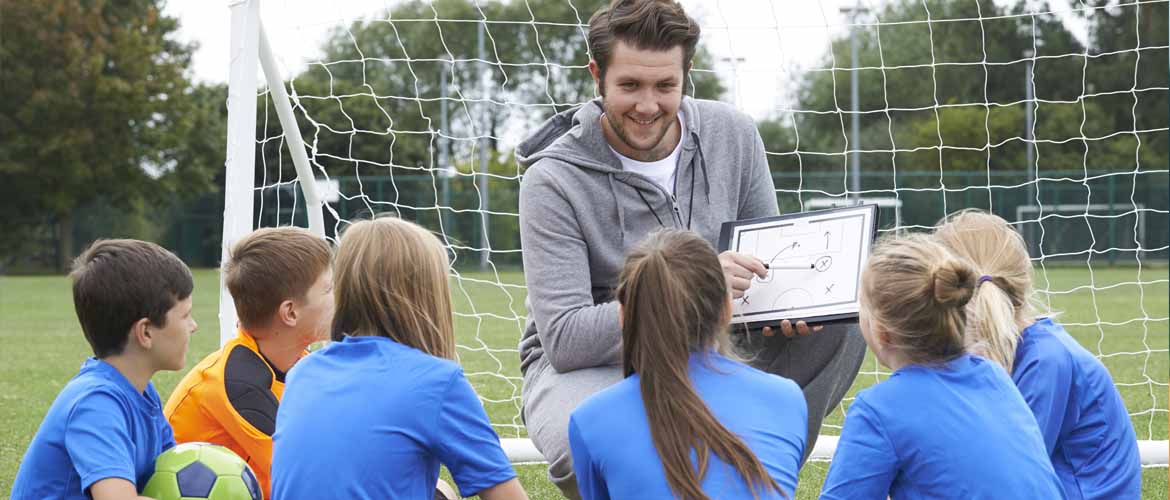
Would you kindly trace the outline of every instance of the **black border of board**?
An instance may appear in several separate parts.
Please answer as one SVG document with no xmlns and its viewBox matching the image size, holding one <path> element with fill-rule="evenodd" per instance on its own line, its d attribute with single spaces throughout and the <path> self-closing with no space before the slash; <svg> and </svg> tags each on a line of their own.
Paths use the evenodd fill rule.
<svg viewBox="0 0 1170 500">
<path fill-rule="evenodd" d="M 861 204 L 773 216 L 724 222 L 721 226 L 718 244 L 718 252 L 726 251 L 729 247 L 732 232 L 735 227 L 746 225 L 823 215 L 861 208 L 867 208 L 872 212 L 870 220 L 871 224 L 871 241 L 870 250 L 876 244 L 878 235 L 878 218 L 880 214 L 880 210 L 877 204 L 867 203 Z M 818 324 L 842 322 L 856 322 L 858 316 L 856 312 L 823 316 L 817 316 L 809 318 L 786 318 L 790 321 L 795 322 L 801 320 Z M 778 327 L 783 320 L 767 320 L 755 322 L 746 322 L 733 325 L 732 330 L 741 330 L 745 327 L 751 330 L 758 330 L 768 326 Z"/>
</svg>

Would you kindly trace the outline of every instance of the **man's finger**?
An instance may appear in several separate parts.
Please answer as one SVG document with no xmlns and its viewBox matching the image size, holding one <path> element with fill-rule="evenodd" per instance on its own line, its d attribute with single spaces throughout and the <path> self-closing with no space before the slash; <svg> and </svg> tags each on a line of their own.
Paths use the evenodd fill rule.
<svg viewBox="0 0 1170 500">
<path fill-rule="evenodd" d="M 808 335 L 810 333 L 810 329 L 805 321 L 798 321 L 796 328 L 798 334 L 802 336 Z"/>
<path fill-rule="evenodd" d="M 735 264 L 762 278 L 767 276 L 768 270 L 760 259 L 750 255 L 729 251 L 723 253 L 735 263 Z"/>
<path fill-rule="evenodd" d="M 791 322 L 788 320 L 783 320 L 780 325 L 782 334 L 786 337 L 793 337 L 794 333 Z"/>
<path fill-rule="evenodd" d="M 738 291 L 740 295 L 750 287 L 751 283 L 749 279 L 740 277 L 732 277 L 729 281 L 729 285 L 733 292 Z"/>
</svg>

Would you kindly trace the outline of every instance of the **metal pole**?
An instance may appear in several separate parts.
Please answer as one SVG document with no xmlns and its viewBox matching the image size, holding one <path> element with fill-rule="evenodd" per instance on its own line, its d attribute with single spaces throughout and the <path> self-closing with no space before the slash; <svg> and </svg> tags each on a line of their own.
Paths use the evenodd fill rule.
<svg viewBox="0 0 1170 500">
<path fill-rule="evenodd" d="M 859 0 L 853 7 L 842 7 L 839 11 L 849 14 L 850 18 L 851 72 L 850 76 L 851 102 L 851 135 L 849 142 L 850 155 L 847 161 L 849 165 L 850 186 L 849 190 L 852 198 L 860 201 L 861 195 L 861 179 L 859 154 L 861 145 L 860 137 L 859 95 L 858 72 L 858 45 L 856 33 L 857 14 L 868 12 L 866 8 L 862 7 Z"/>
<path fill-rule="evenodd" d="M 1028 177 L 1028 204 L 1030 205 L 1037 202 L 1036 197 L 1037 191 L 1036 180 L 1038 175 L 1034 159 L 1034 99 L 1033 76 L 1034 52 L 1029 49 L 1024 52 L 1026 59 L 1025 90 L 1026 94 L 1025 107 L 1026 169 Z"/>
<path fill-rule="evenodd" d="M 481 132 L 479 152 L 480 174 L 478 181 L 481 238 L 480 242 L 481 254 L 480 266 L 484 269 L 488 269 L 490 257 L 489 219 L 488 212 L 488 175 L 489 171 L 487 127 L 488 113 L 488 82 L 489 76 L 485 61 L 484 35 L 485 23 L 479 23 L 477 33 L 477 45 L 478 57 L 484 66 L 480 73 L 481 93 L 483 101 L 480 110 Z"/>
<path fill-rule="evenodd" d="M 449 163 L 449 149 L 447 141 L 443 134 L 447 134 L 448 126 L 447 84 L 447 72 L 444 68 L 440 73 L 440 135 L 438 139 L 439 143 L 439 172 L 441 180 L 440 224 L 444 234 L 449 234 L 451 230 L 448 226 L 447 217 L 450 205 L 450 187 L 451 167 Z"/>
</svg>

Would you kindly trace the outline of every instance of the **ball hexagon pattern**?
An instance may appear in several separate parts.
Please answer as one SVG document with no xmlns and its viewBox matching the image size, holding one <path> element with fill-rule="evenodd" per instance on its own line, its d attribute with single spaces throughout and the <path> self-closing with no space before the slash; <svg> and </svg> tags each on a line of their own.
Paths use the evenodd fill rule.
<svg viewBox="0 0 1170 500">
<path fill-rule="evenodd" d="M 255 476 L 243 459 L 224 447 L 207 443 L 183 443 L 172 448 L 159 455 L 156 460 L 154 473 L 141 494 L 159 500 L 261 500 L 260 488 Z"/>
</svg>

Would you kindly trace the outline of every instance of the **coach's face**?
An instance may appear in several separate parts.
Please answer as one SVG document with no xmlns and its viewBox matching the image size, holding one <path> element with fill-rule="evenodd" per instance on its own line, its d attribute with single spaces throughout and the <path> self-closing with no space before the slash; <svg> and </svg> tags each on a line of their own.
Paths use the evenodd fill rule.
<svg viewBox="0 0 1170 500">
<path fill-rule="evenodd" d="M 680 139 L 680 129 L 677 117 L 682 98 L 684 75 L 682 46 L 677 46 L 665 51 L 641 50 L 619 40 L 615 42 L 603 81 L 596 61 L 590 61 L 590 70 L 601 92 L 605 114 L 602 123 L 607 142 L 622 155 L 641 161 L 655 161 L 663 159 L 673 151 Z"/>
</svg>

